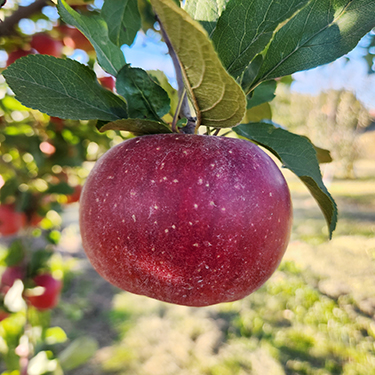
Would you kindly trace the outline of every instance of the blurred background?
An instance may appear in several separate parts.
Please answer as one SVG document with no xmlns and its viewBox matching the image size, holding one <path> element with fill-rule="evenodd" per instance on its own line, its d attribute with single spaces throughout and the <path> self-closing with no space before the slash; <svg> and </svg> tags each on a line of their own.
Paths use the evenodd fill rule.
<svg viewBox="0 0 375 375">
<path fill-rule="evenodd" d="M 16 101 L 0 75 L 0 244 L 0 373 L 4 375 L 42 374 L 93 375 L 115 374 L 124 375 L 265 375 L 327 375 L 332 374 L 371 375 L 375 372 L 375 34 L 370 32 L 350 54 L 328 65 L 294 75 L 278 82 L 275 99 L 259 109 L 275 122 L 289 130 L 310 138 L 315 145 L 330 150 L 334 162 L 321 165 L 324 181 L 339 206 L 339 221 L 333 239 L 329 241 L 324 219 L 316 203 L 302 183 L 291 173 L 283 169 L 292 194 L 294 210 L 294 222 L 291 241 L 280 268 L 261 289 L 241 301 L 202 308 L 176 306 L 120 291 L 99 277 L 88 262 L 81 246 L 78 223 L 79 194 L 86 177 L 97 159 L 109 148 L 133 136 L 129 133 L 110 131 L 100 135 L 93 122 L 61 120 L 24 107 Z M 103 86 L 114 91 L 114 80 L 95 65 L 95 54 L 91 46 L 79 32 L 61 23 L 54 5 L 39 1 L 8 1 L 0 11 L 0 19 L 5 20 L 21 6 L 25 9 L 38 3 L 39 8 L 16 22 L 9 35 L 0 27 L 0 70 L 17 58 L 32 53 L 43 53 L 75 59 L 93 68 Z M 152 16 L 148 0 L 139 0 L 139 7 L 145 11 L 142 28 L 132 46 L 123 48 L 128 63 L 149 70 L 160 70 L 158 77 L 165 77 L 175 87 L 173 67 Z M 92 12 L 101 8 L 102 2 L 67 1 L 77 10 Z M 51 278 L 46 285 L 38 278 L 41 274 Z M 51 296 L 42 295 L 51 287 Z"/>
</svg>

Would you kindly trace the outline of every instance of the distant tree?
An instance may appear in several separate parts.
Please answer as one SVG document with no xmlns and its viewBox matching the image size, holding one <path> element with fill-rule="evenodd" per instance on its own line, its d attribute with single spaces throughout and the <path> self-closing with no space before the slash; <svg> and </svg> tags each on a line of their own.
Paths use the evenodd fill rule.
<svg viewBox="0 0 375 375">
<path fill-rule="evenodd" d="M 330 90 L 323 92 L 317 96 L 307 95 L 296 93 L 291 93 L 289 87 L 280 85 L 278 89 L 278 94 L 272 104 L 273 108 L 273 117 L 276 122 L 280 122 L 290 130 L 305 134 L 320 147 L 328 148 L 331 152 L 335 163 L 336 174 L 346 178 L 353 178 L 355 174 L 354 171 L 354 162 L 361 154 L 358 144 L 358 137 L 362 132 L 371 122 L 371 117 L 368 110 L 364 106 L 357 98 L 353 92 L 342 90 Z"/>
</svg>

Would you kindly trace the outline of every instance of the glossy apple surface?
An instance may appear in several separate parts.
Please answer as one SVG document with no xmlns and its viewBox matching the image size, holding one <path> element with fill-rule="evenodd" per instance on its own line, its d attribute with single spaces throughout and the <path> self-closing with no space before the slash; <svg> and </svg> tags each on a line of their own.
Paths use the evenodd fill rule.
<svg viewBox="0 0 375 375">
<path fill-rule="evenodd" d="M 26 216 L 23 212 L 19 212 L 15 210 L 15 206 L 12 204 L 2 204 L 0 207 L 0 235 L 6 236 L 8 235 L 12 235 L 18 232 L 21 228 L 25 226 L 26 222 Z"/>
<path fill-rule="evenodd" d="M 47 273 L 36 276 L 33 280 L 34 280 L 36 286 L 40 286 L 45 288 L 42 294 L 33 296 L 28 296 L 27 299 L 30 304 L 40 310 L 45 310 L 54 308 L 57 304 L 59 300 L 60 293 L 62 286 L 62 282 L 56 279 L 51 275 Z"/>
<path fill-rule="evenodd" d="M 91 172 L 82 191 L 80 203 L 80 224 L 83 246 L 93 266 L 106 280 L 127 291 L 182 305 L 202 306 L 241 299 L 261 286 L 271 275 L 279 264 L 288 244 L 292 219 L 292 211 L 289 190 L 282 174 L 272 159 L 257 146 L 248 141 L 214 136 L 170 134 L 136 137 L 114 147 L 101 157 Z"/>
</svg>

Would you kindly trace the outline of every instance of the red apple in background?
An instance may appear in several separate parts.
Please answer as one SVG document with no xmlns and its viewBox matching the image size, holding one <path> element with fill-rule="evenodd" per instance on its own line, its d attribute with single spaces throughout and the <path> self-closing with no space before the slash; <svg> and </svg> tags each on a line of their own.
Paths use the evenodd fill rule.
<svg viewBox="0 0 375 375">
<path fill-rule="evenodd" d="M 66 25 L 62 25 L 57 28 L 61 31 L 61 32 L 63 36 L 63 44 L 73 49 L 81 49 L 87 52 L 93 51 L 94 49 L 92 45 L 88 39 L 77 29 L 73 27 L 70 27 Z"/>
<path fill-rule="evenodd" d="M 36 276 L 33 280 L 34 280 L 36 286 L 44 287 L 44 291 L 38 295 L 27 295 L 27 301 L 33 306 L 40 310 L 44 310 L 54 308 L 57 304 L 59 300 L 60 293 L 62 286 L 62 282 L 56 279 L 51 275 L 47 273 Z"/>
<path fill-rule="evenodd" d="M 32 47 L 33 48 L 41 54 L 45 54 L 50 55 L 57 57 L 61 57 L 62 55 L 62 49 L 63 45 L 61 41 L 53 39 L 52 37 L 47 34 L 43 33 L 39 33 L 34 35 L 30 43 Z"/>
<path fill-rule="evenodd" d="M 115 81 L 113 77 L 111 76 L 107 76 L 105 77 L 101 77 L 98 79 L 102 86 L 112 91 L 114 90 L 115 86 Z"/>
<path fill-rule="evenodd" d="M 7 61 L 6 65 L 7 67 L 13 63 L 18 59 L 20 58 L 34 53 L 32 50 L 28 50 L 18 49 L 17 50 L 10 52 L 9 52 Z"/>
<path fill-rule="evenodd" d="M 178 134 L 161 134 L 130 139 L 116 146 L 103 155 L 92 170 L 82 191 L 80 203 L 80 227 L 84 249 L 94 268 L 107 280 L 122 289 L 172 303 L 193 306 L 202 306 L 237 300 L 246 296 L 261 286 L 272 274 L 280 262 L 288 243 L 292 220 L 290 193 L 282 173 L 269 156 L 249 141 L 222 137 Z"/>
<path fill-rule="evenodd" d="M 22 267 L 16 266 L 12 266 L 14 267 L 7 267 L 3 273 L 1 277 L 1 292 L 5 294 L 6 294 L 9 289 L 13 286 L 14 282 L 18 279 L 23 280 L 24 276 L 24 271 Z"/>
<path fill-rule="evenodd" d="M 0 204 L 0 234 L 5 236 L 14 234 L 18 232 L 21 228 L 25 226 L 26 222 L 26 215 L 22 212 L 16 212 L 14 204 Z"/>
<path fill-rule="evenodd" d="M 74 187 L 74 192 L 71 194 L 67 196 L 67 204 L 74 203 L 79 201 L 82 189 L 82 186 L 80 185 L 78 185 Z"/>
<path fill-rule="evenodd" d="M 0 310 L 0 322 L 8 317 L 9 317 L 10 314 L 7 312 L 1 309 Z"/>
</svg>

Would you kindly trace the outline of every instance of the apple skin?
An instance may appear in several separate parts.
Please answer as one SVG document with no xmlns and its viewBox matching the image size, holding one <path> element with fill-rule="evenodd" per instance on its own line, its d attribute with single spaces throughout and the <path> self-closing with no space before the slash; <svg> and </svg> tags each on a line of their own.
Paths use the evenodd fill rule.
<svg viewBox="0 0 375 375">
<path fill-rule="evenodd" d="M 41 286 L 45 288 L 44 292 L 40 295 L 36 296 L 27 296 L 27 301 L 33 306 L 39 310 L 45 310 L 54 308 L 58 304 L 60 293 L 62 286 L 62 282 L 56 279 L 48 273 L 37 275 L 33 280 L 37 286 Z"/>
<path fill-rule="evenodd" d="M 83 247 L 92 265 L 103 278 L 121 289 L 171 303 L 190 306 L 204 306 L 241 299 L 260 287 L 272 274 L 279 264 L 288 244 L 292 220 L 292 209 L 289 190 L 282 174 L 272 159 L 257 146 L 245 140 L 211 136 L 176 134 L 161 134 L 138 137 L 128 140 L 114 147 L 101 157 L 90 173 L 82 191 L 80 202 L 80 225 Z"/>
<path fill-rule="evenodd" d="M 14 204 L 0 204 L 0 235 L 6 236 L 15 234 L 22 228 L 26 225 L 26 217 L 25 213 L 16 211 Z"/>
</svg>

